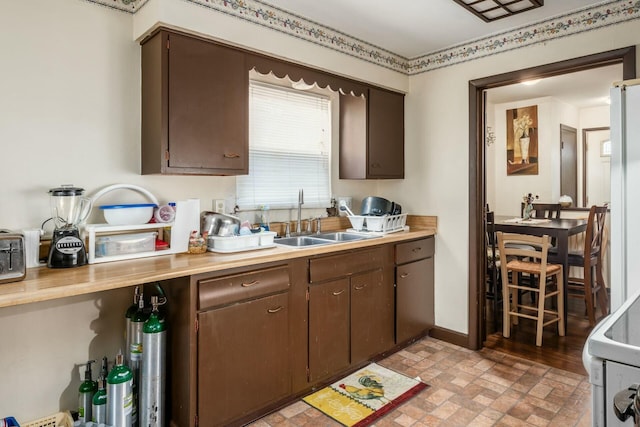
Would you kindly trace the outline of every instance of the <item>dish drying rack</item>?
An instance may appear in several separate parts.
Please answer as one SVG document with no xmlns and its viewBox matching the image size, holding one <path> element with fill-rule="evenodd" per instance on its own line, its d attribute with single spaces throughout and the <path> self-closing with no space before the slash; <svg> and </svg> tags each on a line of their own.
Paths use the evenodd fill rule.
<svg viewBox="0 0 640 427">
<path fill-rule="evenodd" d="M 407 231 L 410 229 L 407 225 L 406 227 L 407 213 L 402 214 L 378 216 L 372 216 L 352 215 L 348 216 L 352 226 L 347 232 L 382 235 L 396 232 Z"/>
</svg>

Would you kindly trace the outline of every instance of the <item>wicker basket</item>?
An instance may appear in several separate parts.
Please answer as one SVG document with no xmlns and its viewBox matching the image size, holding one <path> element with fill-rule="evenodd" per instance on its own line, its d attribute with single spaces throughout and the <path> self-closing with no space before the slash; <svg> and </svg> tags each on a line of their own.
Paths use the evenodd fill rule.
<svg viewBox="0 0 640 427">
<path fill-rule="evenodd" d="M 72 418 L 69 412 L 62 412 L 52 415 L 36 420 L 23 424 L 21 424 L 21 427 L 73 427 L 74 423 Z"/>
</svg>

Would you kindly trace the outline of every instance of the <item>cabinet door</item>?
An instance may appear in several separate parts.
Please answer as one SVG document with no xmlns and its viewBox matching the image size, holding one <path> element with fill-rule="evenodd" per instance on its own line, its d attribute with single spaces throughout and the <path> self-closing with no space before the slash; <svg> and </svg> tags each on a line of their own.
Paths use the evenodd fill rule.
<svg viewBox="0 0 640 427">
<path fill-rule="evenodd" d="M 200 425 L 207 426 L 225 425 L 230 421 L 238 418 L 286 396 L 291 393 L 291 376 L 289 371 L 288 292 L 197 314 L 198 316 L 198 415 Z"/>
<path fill-rule="evenodd" d="M 362 97 L 357 97 L 350 94 L 340 94 L 339 99 L 339 175 L 340 179 L 366 179 L 367 171 L 367 100 Z"/>
<path fill-rule="evenodd" d="M 400 343 L 418 336 L 433 326 L 434 322 L 433 280 L 434 266 L 433 258 L 431 257 L 396 267 L 396 343 Z"/>
<path fill-rule="evenodd" d="M 173 172 L 198 173 L 198 169 L 204 173 L 234 174 L 247 173 L 248 169 L 248 72 L 245 67 L 244 53 L 205 41 L 171 33 L 169 37 L 168 84 L 168 166 Z"/>
<path fill-rule="evenodd" d="M 385 281 L 385 276 L 382 269 L 351 276 L 351 364 L 357 363 L 366 360 L 370 357 L 390 349 L 394 343 L 394 302 L 393 285 L 390 280 Z"/>
<path fill-rule="evenodd" d="M 339 154 L 339 178 L 344 179 L 404 179 L 404 95 L 375 88 L 369 88 L 367 99 L 350 95 L 340 95 L 340 115 L 339 133 L 340 137 Z"/>
<path fill-rule="evenodd" d="M 368 145 L 367 178 L 404 178 L 404 95 L 373 88 L 369 88 L 368 111 Z"/>
<path fill-rule="evenodd" d="M 349 366 L 349 281 L 347 278 L 309 286 L 309 381 L 313 382 L 339 372 Z"/>
</svg>

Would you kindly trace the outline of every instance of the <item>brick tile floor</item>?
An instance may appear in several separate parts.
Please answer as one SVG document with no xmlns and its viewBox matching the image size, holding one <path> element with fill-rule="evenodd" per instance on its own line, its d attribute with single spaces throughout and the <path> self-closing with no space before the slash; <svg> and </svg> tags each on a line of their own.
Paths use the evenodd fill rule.
<svg viewBox="0 0 640 427">
<path fill-rule="evenodd" d="M 375 422 L 376 427 L 472 426 L 591 426 L 590 386 L 586 377 L 515 357 L 489 349 L 474 351 L 432 338 L 427 337 L 379 362 L 383 366 L 412 377 L 418 377 L 431 386 Z M 252 427 L 325 426 L 341 426 L 336 422 L 302 401 L 298 401 L 251 424 Z"/>
</svg>

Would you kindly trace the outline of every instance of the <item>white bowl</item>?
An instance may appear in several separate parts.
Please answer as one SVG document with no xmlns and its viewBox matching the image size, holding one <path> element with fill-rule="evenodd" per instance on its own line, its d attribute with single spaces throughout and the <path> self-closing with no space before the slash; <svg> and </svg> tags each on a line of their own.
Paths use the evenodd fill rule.
<svg viewBox="0 0 640 427">
<path fill-rule="evenodd" d="M 157 206 L 156 204 L 122 204 L 118 205 L 104 205 L 99 207 L 103 212 L 104 217 L 107 223 L 111 225 L 132 225 L 147 224 L 152 217 L 154 210 Z"/>
</svg>

